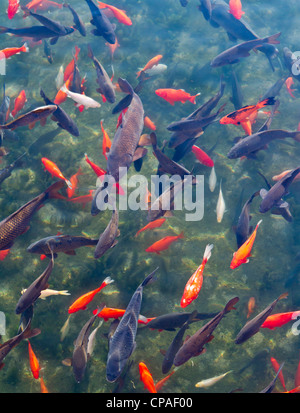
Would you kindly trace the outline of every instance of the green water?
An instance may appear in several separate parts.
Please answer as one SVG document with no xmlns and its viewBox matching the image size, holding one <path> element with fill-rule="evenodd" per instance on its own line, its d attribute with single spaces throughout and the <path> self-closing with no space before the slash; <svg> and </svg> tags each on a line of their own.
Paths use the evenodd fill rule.
<svg viewBox="0 0 300 413">
<path fill-rule="evenodd" d="M 50 288 L 69 291 L 70 296 L 53 296 L 35 303 L 32 326 L 40 328 L 42 333 L 30 340 L 39 361 L 46 386 L 51 393 L 110 393 L 116 385 L 107 382 L 105 374 L 108 348 L 107 335 L 110 323 L 106 321 L 98 331 L 96 344 L 83 381 L 76 384 L 71 368 L 62 364 L 63 360 L 72 356 L 74 340 L 96 306 L 103 302 L 109 307 L 125 308 L 136 288 L 153 269 L 159 266 L 157 281 L 144 289 L 141 314 L 150 317 L 180 311 L 216 312 L 222 310 L 229 299 L 237 295 L 241 299 L 234 310 L 222 320 L 204 354 L 192 359 L 178 369 L 160 391 L 168 393 L 216 392 L 226 393 L 238 388 L 245 392 L 258 392 L 268 385 L 275 373 L 270 362 L 271 355 L 284 365 L 283 372 L 287 389 L 292 389 L 299 358 L 299 337 L 291 333 L 291 323 L 275 330 L 263 329 L 243 345 L 236 345 L 233 340 L 246 321 L 248 299 L 253 295 L 256 300 L 255 316 L 282 293 L 288 290 L 289 298 L 278 302 L 275 312 L 300 310 L 300 298 L 297 277 L 293 285 L 286 287 L 285 282 L 297 268 L 296 255 L 299 249 L 299 184 L 293 183 L 288 200 L 294 220 L 291 224 L 276 215 L 258 213 L 259 199 L 254 200 L 251 210 L 253 226 L 262 218 L 249 263 L 231 271 L 229 267 L 236 244 L 235 234 L 232 228 L 242 189 L 244 193 L 243 201 L 265 185 L 257 170 L 271 180 L 273 175 L 298 166 L 299 144 L 289 139 L 271 143 L 266 151 L 261 151 L 257 160 L 229 160 L 226 155 L 236 136 L 242 135 L 242 128 L 222 125 L 217 122 L 207 128 L 196 144 L 207 151 L 218 142 L 213 154 L 218 182 L 213 193 L 208 189 L 209 168 L 196 163 L 193 154 L 186 155 L 181 162 L 190 170 L 195 166 L 197 174 L 205 176 L 204 218 L 197 222 L 185 222 L 184 212 L 178 211 L 161 228 L 134 236 L 147 222 L 146 211 L 120 211 L 120 235 L 118 245 L 98 260 L 93 259 L 94 249 L 85 247 L 77 250 L 75 256 L 59 254 L 49 281 Z M 227 102 L 224 114 L 235 110 L 231 102 L 230 67 L 211 69 L 205 66 L 219 53 L 232 45 L 222 28 L 213 28 L 197 9 L 198 1 L 191 0 L 185 9 L 177 0 L 151 1 L 117 0 L 113 5 L 126 11 L 134 25 L 126 26 L 114 20 L 119 45 L 113 58 L 114 82 L 121 76 L 136 86 L 136 72 L 155 55 L 162 54 L 167 70 L 145 85 L 140 94 L 145 112 L 156 124 L 159 146 L 170 137 L 166 125 L 188 115 L 218 91 L 221 73 L 227 85 L 219 105 Z M 90 12 L 85 2 L 75 0 L 70 2 L 86 24 L 87 36 L 83 37 L 77 32 L 60 39 L 52 48 L 54 61 L 51 65 L 44 56 L 43 45 L 30 47 L 30 52 L 14 56 L 7 62 L 6 75 L 0 80 L 6 84 L 6 93 L 12 100 L 25 88 L 28 100 L 22 112 L 44 104 L 39 95 L 40 87 L 53 100 L 56 94 L 55 80 L 60 66 L 69 64 L 76 44 L 80 49 L 78 65 L 82 77 L 86 75 L 86 94 L 102 103 L 101 108 L 86 110 L 80 114 L 70 98 L 61 105 L 76 121 L 80 131 L 80 137 L 73 137 L 61 128 L 52 139 L 42 139 L 32 146 L 22 165 L 1 186 L 0 199 L 1 221 L 53 183 L 49 173 L 44 171 L 41 158 L 46 157 L 58 164 L 65 176 L 70 177 L 81 167 L 84 174 L 79 177 L 78 197 L 95 188 L 96 176 L 84 159 L 84 153 L 105 170 L 106 162 L 102 154 L 101 119 L 109 135 L 113 140 L 118 115 L 111 115 L 112 106 L 97 93 L 96 72 L 87 54 L 87 44 L 91 45 L 96 57 L 111 75 L 111 57 L 104 39 L 91 35 Z M 29 231 L 17 238 L 11 252 L 0 264 L 0 309 L 6 316 L 6 335 L 2 337 L 2 343 L 17 334 L 20 317 L 14 313 L 22 289 L 28 287 L 42 272 L 48 264 L 36 255 L 27 253 L 26 248 L 34 241 L 58 233 L 98 238 L 110 220 L 109 210 L 94 217 L 90 213 L 90 203 L 86 207 L 61 200 L 51 200 L 33 216 Z M 243 2 L 244 19 L 262 37 L 281 32 L 279 51 L 285 46 L 297 51 L 298 0 L 265 2 L 248 0 Z M 137 346 L 131 358 L 133 363 L 126 377 L 122 391 L 128 393 L 147 392 L 139 378 L 138 363 L 144 360 L 156 381 L 161 379 L 162 350 L 166 350 L 174 337 L 174 332 L 143 329 L 138 328 Z M 250 56 L 234 66 L 242 87 L 245 105 L 257 103 L 262 95 L 285 73 L 277 59 L 273 73 L 264 54 L 251 52 Z M 30 372 L 27 344 L 25 340 L 4 359 L 5 365 L 0 372 L 0 393 L 40 393 L 40 384 Z M 4 167 L 15 159 L 40 137 L 56 129 L 56 124 L 49 119 L 44 127 L 38 124 L 31 130 L 25 127 L 16 130 L 17 140 L 3 141 L 9 153 L 0 166 Z M 298 83 L 295 79 L 295 99 L 291 98 L 284 85 L 281 91 L 279 112 L 273 120 L 272 129 L 297 130 L 300 112 Z M 205 247 L 209 242 L 214 244 L 211 257 L 205 269 L 203 286 L 197 299 L 185 310 L 180 309 L 180 301 L 185 284 L 201 262 Z M 98 287 L 107 275 L 115 281 L 96 296 L 86 311 L 79 311 L 70 317 L 70 331 L 62 342 L 60 330 L 68 317 L 68 308 L 77 297 Z M 201 91 L 196 104 L 179 102 L 172 106 L 153 92 L 163 87 L 182 88 L 193 95 Z M 178 234 L 182 231 L 185 237 L 172 245 L 159 256 L 144 252 L 147 247 L 164 236 Z M 21 11 L 10 21 L 6 14 L 7 3 L 1 0 L 0 25 L 15 28 L 37 23 L 30 17 L 23 21 Z M 195 389 L 197 381 L 224 373 L 229 370 L 235 371 L 208 389 Z M 156 173 L 157 161 L 150 149 L 140 172 L 147 177 Z M 226 209 L 222 222 L 218 224 L 215 213 L 221 180 Z M 252 364 L 242 375 L 235 373 L 265 347 L 271 351 L 261 362 Z M 67 10 L 52 9 L 47 16 L 70 25 L 73 19 Z M 2 33 L 0 37 L 1 49 L 24 44 L 22 39 Z M 206 321 L 190 325 L 189 334 L 196 332 Z M 279 380 L 274 391 L 283 391 Z M 166 155 L 173 156 L 172 149 L 166 149 Z M 136 174 L 132 165 L 128 176 Z M 117 102 L 124 95 L 117 91 Z"/>
</svg>

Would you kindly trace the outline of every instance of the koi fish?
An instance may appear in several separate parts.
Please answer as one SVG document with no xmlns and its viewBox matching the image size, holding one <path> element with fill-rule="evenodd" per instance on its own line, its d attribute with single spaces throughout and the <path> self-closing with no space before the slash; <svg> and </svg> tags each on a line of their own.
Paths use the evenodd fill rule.
<svg viewBox="0 0 300 413">
<path fill-rule="evenodd" d="M 85 206 L 85 205 L 93 200 L 93 196 L 94 190 L 90 190 L 89 193 L 89 194 L 84 195 L 73 198 L 68 199 L 68 201 L 75 203 L 79 203 L 83 205 L 84 208 Z"/>
<path fill-rule="evenodd" d="M 41 122 L 56 110 L 57 110 L 57 106 L 55 105 L 48 105 L 36 108 L 31 111 L 24 114 L 15 119 L 10 122 L 3 125 L 0 125 L 0 130 L 4 130 L 9 129 L 14 130 L 19 127 L 24 126 L 30 125 L 38 121 L 40 121 Z"/>
<path fill-rule="evenodd" d="M 87 154 L 85 154 L 85 159 L 86 161 L 91 167 L 97 176 L 99 177 L 106 174 L 106 171 L 94 163 L 88 158 Z"/>
<path fill-rule="evenodd" d="M 106 379 L 110 382 L 115 382 L 120 376 L 129 358 L 132 354 L 136 346 L 135 338 L 136 338 L 138 319 L 140 312 L 142 300 L 143 290 L 146 285 L 155 280 L 154 276 L 158 268 L 157 268 L 145 278 L 143 282 L 138 287 L 132 296 L 124 314 L 119 323 L 112 337 L 109 342 L 109 349 L 106 367 Z"/>
<path fill-rule="evenodd" d="M 147 64 L 142 69 L 137 72 L 137 78 L 143 73 L 141 72 L 145 72 L 145 71 L 150 69 L 154 66 L 158 64 L 158 62 L 162 59 L 163 55 L 158 55 L 156 56 L 155 56 L 147 62 Z"/>
<path fill-rule="evenodd" d="M 217 222 L 220 223 L 222 222 L 223 216 L 225 212 L 226 207 L 222 191 L 221 187 L 221 183 L 220 181 L 220 186 L 219 195 L 217 203 L 216 211 L 217 217 Z"/>
<path fill-rule="evenodd" d="M 217 176 L 216 175 L 214 165 L 211 170 L 211 172 L 209 176 L 209 188 L 211 192 L 213 192 L 215 188 L 217 180 Z"/>
<path fill-rule="evenodd" d="M 117 208 L 114 208 L 113 212 L 112 213 L 112 217 L 109 223 L 104 231 L 99 237 L 99 239 L 94 252 L 94 258 L 97 259 L 103 256 L 105 252 L 111 248 L 113 248 L 117 243 L 116 237 L 119 236 L 120 233 L 118 228 L 119 216 Z"/>
<path fill-rule="evenodd" d="M 41 393 L 49 393 L 49 392 L 45 384 L 42 375 L 40 378 L 40 385 Z"/>
<path fill-rule="evenodd" d="M 92 108 L 97 108 L 101 107 L 101 104 L 93 99 L 93 98 L 87 96 L 83 94 L 77 93 L 70 91 L 67 87 L 65 83 L 61 88 L 60 90 L 64 93 L 76 103 L 76 107 L 84 106 L 85 109 Z"/>
<path fill-rule="evenodd" d="M 228 371 L 223 374 L 207 379 L 201 381 L 196 383 L 195 386 L 195 387 L 200 388 L 207 388 L 213 385 L 222 379 L 228 374 L 232 372 L 234 370 L 229 370 L 231 371 Z"/>
<path fill-rule="evenodd" d="M 132 23 L 131 19 L 127 16 L 125 11 L 123 10 L 118 9 L 118 8 L 111 5 L 109 5 L 103 2 L 98 1 L 98 4 L 100 9 L 107 8 L 112 11 L 113 14 L 116 19 L 121 23 L 125 25 L 132 25 Z"/>
<path fill-rule="evenodd" d="M 163 386 L 170 377 L 176 372 L 177 368 L 173 368 L 175 369 L 169 374 L 165 377 L 156 383 L 155 386 L 158 392 L 159 391 L 160 391 Z"/>
<path fill-rule="evenodd" d="M 190 101 L 191 103 L 196 104 L 196 97 L 200 95 L 200 93 L 195 94 L 197 95 L 192 96 L 187 92 L 182 89 L 178 89 L 166 88 L 164 89 L 159 89 L 155 90 L 156 95 L 162 98 L 172 105 L 174 105 L 176 101 L 177 102 L 185 103 L 186 101 Z"/>
<path fill-rule="evenodd" d="M 289 312 L 274 314 L 267 317 L 267 318 L 261 326 L 261 328 L 267 328 L 272 330 L 276 328 L 280 327 L 284 325 L 292 320 L 294 320 L 300 315 L 300 311 L 292 311 L 294 312 Z"/>
<path fill-rule="evenodd" d="M 240 0 L 230 0 L 229 3 L 229 8 L 228 12 L 232 14 L 235 18 L 239 20 L 245 12 L 243 11 L 242 10 L 242 5 Z"/>
<path fill-rule="evenodd" d="M 168 249 L 171 244 L 176 241 L 184 238 L 183 232 L 176 236 L 167 236 L 157 241 L 145 250 L 147 252 L 151 252 L 155 253 L 159 255 L 161 251 Z"/>
<path fill-rule="evenodd" d="M 262 221 L 261 219 L 257 224 L 256 227 L 253 232 L 240 248 L 235 252 L 234 252 L 232 260 L 230 266 L 231 269 L 234 269 L 244 263 L 248 263 L 249 261 L 249 257 L 251 256 L 251 252 L 256 236 L 257 230 Z"/>
<path fill-rule="evenodd" d="M 35 13 L 38 10 L 44 11 L 49 9 L 50 8 L 57 8 L 61 9 L 63 6 L 63 4 L 60 4 L 56 2 L 49 0 L 33 0 L 27 4 L 26 7 L 29 9 L 33 9 Z M 23 18 L 25 17 L 27 16 L 23 16 Z"/>
<path fill-rule="evenodd" d="M 181 299 L 180 306 L 183 308 L 187 307 L 191 302 L 197 298 L 201 289 L 203 282 L 203 273 L 205 266 L 207 262 L 211 256 L 211 251 L 213 247 L 213 244 L 208 244 L 205 249 L 202 262 L 195 272 L 193 274 L 188 281 L 186 285 Z"/>
<path fill-rule="evenodd" d="M 297 98 L 293 95 L 292 91 L 293 92 L 297 89 L 291 89 L 291 86 L 294 84 L 293 77 L 288 77 L 285 82 L 286 86 L 288 92 L 292 98 Z"/>
<path fill-rule="evenodd" d="M 44 157 L 40 159 L 41 160 L 45 167 L 45 171 L 46 170 L 50 173 L 52 177 L 56 177 L 65 181 L 65 182 L 70 189 L 72 189 L 72 185 L 70 181 L 64 177 L 62 173 L 56 164 L 50 160 Z"/>
<path fill-rule="evenodd" d="M 277 181 L 284 177 L 285 176 L 289 173 L 293 171 L 291 170 L 286 170 L 281 173 L 272 177 L 272 180 Z M 295 176 L 293 180 L 294 181 L 299 181 L 300 179 L 300 173 L 299 171 L 298 175 Z"/>
<path fill-rule="evenodd" d="M 99 318 L 101 318 L 106 322 L 111 318 L 117 319 L 122 317 L 124 314 L 126 310 L 125 309 L 121 309 L 105 307 L 97 314 Z M 145 324 L 147 324 L 148 320 L 146 317 L 140 314 L 138 319 L 138 323 Z M 97 313 L 97 309 L 93 311 L 93 315 Z"/>
<path fill-rule="evenodd" d="M 86 35 L 86 29 L 84 24 L 82 20 L 78 14 L 67 2 L 60 6 L 62 6 L 68 8 L 72 14 L 73 18 L 74 25 L 74 29 L 75 27 L 84 38 Z"/>
<path fill-rule="evenodd" d="M 38 359 L 37 358 L 35 354 L 29 341 L 28 339 L 28 345 L 29 359 L 31 371 L 32 373 L 34 378 L 37 379 L 39 378 L 39 373 L 41 369 L 41 368 L 39 365 Z"/>
<path fill-rule="evenodd" d="M 269 105 L 275 105 L 276 101 L 273 97 L 269 97 L 259 102 L 255 105 L 249 105 L 242 107 L 242 108 L 228 114 L 220 119 L 220 124 L 230 124 L 239 125 L 243 122 L 245 122 L 249 120 L 249 116 L 252 115 L 262 108 Z"/>
<path fill-rule="evenodd" d="M 74 313 L 80 310 L 84 310 L 86 309 L 88 304 L 92 301 L 96 294 L 98 293 L 105 287 L 115 281 L 110 278 L 111 277 L 106 277 L 99 287 L 96 289 L 85 294 L 81 296 L 76 300 L 74 302 L 69 308 L 68 311 L 69 314 Z"/>
<path fill-rule="evenodd" d="M 114 44 L 115 42 L 115 36 L 114 27 L 110 21 L 105 15 L 101 13 L 99 7 L 91 0 L 85 0 L 87 3 L 90 9 L 92 16 L 91 24 L 95 26 L 96 28 L 91 31 L 95 36 L 103 36 L 105 40 L 109 43 Z"/>
<path fill-rule="evenodd" d="M 25 233 L 29 228 L 29 224 L 31 219 L 33 215 L 44 203 L 48 199 L 55 198 L 59 198 L 58 190 L 62 188 L 63 182 L 59 181 L 61 182 L 56 182 L 39 195 L 34 198 L 21 207 L 16 211 L 12 214 L 0 222 L 0 250 L 6 250 L 11 248 L 14 243 L 15 239 L 19 236 Z"/>
<path fill-rule="evenodd" d="M 144 126 L 154 131 L 156 130 L 156 126 L 152 120 L 147 116 L 145 116 L 144 121 Z"/>
<path fill-rule="evenodd" d="M 248 308 L 247 317 L 248 319 L 254 310 L 255 306 L 255 299 L 254 297 L 250 297 L 248 303 Z"/>
<path fill-rule="evenodd" d="M 202 149 L 195 145 L 192 146 L 192 151 L 195 156 L 200 163 L 204 165 L 209 167 L 213 167 L 214 166 L 214 162 Z"/>
<path fill-rule="evenodd" d="M 80 48 L 79 47 L 75 45 L 75 54 L 74 54 L 72 59 L 67 65 L 64 71 L 63 80 L 65 83 L 73 73 L 74 72 L 75 62 L 78 61 L 78 57 L 80 50 Z M 62 83 L 61 87 L 63 85 Z"/>
<path fill-rule="evenodd" d="M 78 176 L 83 175 L 80 166 L 78 170 L 74 175 L 72 175 L 70 179 L 71 187 L 72 188 L 68 187 L 67 190 L 67 192 L 68 198 L 72 198 L 75 193 L 75 192 L 77 188 L 78 182 Z"/>
<path fill-rule="evenodd" d="M 7 11 L 8 17 L 9 19 L 13 19 L 13 18 L 19 10 L 20 4 L 19 0 L 8 0 L 8 6 Z"/>
<path fill-rule="evenodd" d="M 24 45 L 20 47 L 13 47 L 7 48 L 0 50 L 0 59 L 1 61 L 4 57 L 7 59 L 16 54 L 20 54 L 22 52 L 29 52 L 29 49 L 26 42 Z"/>
<path fill-rule="evenodd" d="M 102 153 L 106 159 L 107 161 L 107 154 L 109 151 L 111 147 L 111 141 L 108 135 L 108 134 L 103 127 L 103 122 L 102 120 L 100 121 L 101 129 L 103 134 L 102 149 Z"/>
<path fill-rule="evenodd" d="M 270 360 L 272 365 L 275 372 L 276 374 L 279 370 L 280 366 L 280 365 L 274 357 L 271 357 Z M 287 391 L 283 375 L 282 370 L 280 370 L 278 377 L 280 381 L 285 392 Z"/>
<path fill-rule="evenodd" d="M 240 344 L 244 342 L 250 338 L 258 332 L 261 326 L 274 309 L 278 301 L 287 297 L 289 293 L 283 293 L 275 300 L 261 312 L 255 317 L 247 322 L 242 328 L 236 337 L 235 342 L 236 344 Z"/>
<path fill-rule="evenodd" d="M 166 220 L 166 218 L 161 218 L 154 221 L 152 221 L 138 231 L 135 235 L 136 238 L 140 233 L 149 229 L 152 229 L 160 227 Z"/>
<path fill-rule="evenodd" d="M 153 378 L 149 370 L 144 362 L 140 362 L 139 365 L 140 380 L 143 382 L 145 389 L 146 389 L 151 393 L 157 393 Z"/>
</svg>

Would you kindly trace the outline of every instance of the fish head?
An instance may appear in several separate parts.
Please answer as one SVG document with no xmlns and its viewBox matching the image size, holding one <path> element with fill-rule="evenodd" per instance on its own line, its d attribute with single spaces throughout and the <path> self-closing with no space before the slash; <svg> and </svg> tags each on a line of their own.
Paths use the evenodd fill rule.
<svg viewBox="0 0 300 413">
<path fill-rule="evenodd" d="M 115 382 L 121 374 L 122 370 L 125 365 L 127 361 L 127 359 L 122 362 L 116 353 L 112 353 L 108 359 L 107 363 L 106 372 L 106 377 L 107 381 L 111 382 Z"/>
<path fill-rule="evenodd" d="M 87 361 L 87 355 L 85 349 L 81 346 L 77 346 L 74 350 L 72 358 L 72 364 L 74 376 L 77 383 L 81 382 L 83 378 L 85 372 Z"/>
</svg>

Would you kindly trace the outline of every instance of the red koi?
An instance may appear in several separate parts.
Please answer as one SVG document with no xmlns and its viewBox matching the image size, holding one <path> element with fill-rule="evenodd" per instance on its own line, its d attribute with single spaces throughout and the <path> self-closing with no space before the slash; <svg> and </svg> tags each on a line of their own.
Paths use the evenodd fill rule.
<svg viewBox="0 0 300 413">
<path fill-rule="evenodd" d="M 14 102 L 14 108 L 11 112 L 11 114 L 14 118 L 18 112 L 22 110 L 24 106 L 27 101 L 26 93 L 25 90 L 22 90 L 16 98 Z"/>
<path fill-rule="evenodd" d="M 148 390 L 151 393 L 157 393 L 153 378 L 149 370 L 145 364 L 144 362 L 140 362 L 139 365 L 140 379 L 143 383 L 144 384 L 144 388 Z"/>
<path fill-rule="evenodd" d="M 41 368 L 40 368 L 38 360 L 35 354 L 29 341 L 28 339 L 28 345 L 29 359 L 31 371 L 33 375 L 34 378 L 37 379 L 39 378 L 39 372 Z"/>
<path fill-rule="evenodd" d="M 162 218 L 158 219 L 148 223 L 148 224 L 139 230 L 135 235 L 136 238 L 139 234 L 140 233 L 146 230 L 151 229 L 157 228 L 161 226 L 166 220 L 166 218 Z"/>
<path fill-rule="evenodd" d="M 145 250 L 147 252 L 151 252 L 155 253 L 159 255 L 161 251 L 168 249 L 171 244 L 176 241 L 184 238 L 184 236 L 183 232 L 176 236 L 167 236 L 157 241 Z"/>
<path fill-rule="evenodd" d="M 72 186 L 71 188 L 69 187 L 67 188 L 67 192 L 68 198 L 72 198 L 74 195 L 78 185 L 78 176 L 83 175 L 80 166 L 78 170 L 72 177 L 71 175 L 70 181 Z"/>
<path fill-rule="evenodd" d="M 277 361 L 274 357 L 271 357 L 270 360 L 272 364 L 273 368 L 275 372 L 276 373 L 277 373 L 280 367 L 279 363 Z M 283 387 L 284 391 L 288 391 L 286 389 L 284 378 L 283 375 L 282 370 L 281 370 L 278 376 L 279 379 Z"/>
<path fill-rule="evenodd" d="M 45 167 L 45 171 L 46 170 L 51 174 L 52 178 L 53 176 L 58 178 L 64 180 L 68 186 L 68 187 L 72 188 L 72 185 L 70 181 L 64 177 L 64 176 L 56 164 L 50 160 L 44 157 L 40 159 L 41 160 Z"/>
<path fill-rule="evenodd" d="M 300 311 L 294 311 L 292 312 L 287 312 L 283 313 L 273 314 L 267 317 L 267 318 L 261 326 L 261 328 L 267 328 L 272 330 L 280 327 L 295 319 L 299 316 L 300 316 Z"/>
<path fill-rule="evenodd" d="M 242 10 L 242 5 L 240 0 L 230 0 L 229 3 L 229 8 L 228 12 L 233 15 L 237 20 L 241 19 L 242 15 L 246 13 L 243 11 Z"/>
<path fill-rule="evenodd" d="M 204 165 L 209 167 L 213 167 L 214 166 L 214 162 L 202 149 L 195 145 L 192 146 L 192 151 L 196 157 L 199 162 Z"/>
<path fill-rule="evenodd" d="M 166 88 L 164 89 L 159 89 L 155 90 L 156 95 L 157 95 L 165 100 L 172 105 L 174 105 L 176 101 L 177 102 L 185 103 L 186 101 L 190 101 L 191 103 L 196 104 L 196 97 L 200 95 L 200 93 L 195 94 L 197 95 L 192 96 L 188 93 L 182 89 L 178 89 Z"/>
</svg>

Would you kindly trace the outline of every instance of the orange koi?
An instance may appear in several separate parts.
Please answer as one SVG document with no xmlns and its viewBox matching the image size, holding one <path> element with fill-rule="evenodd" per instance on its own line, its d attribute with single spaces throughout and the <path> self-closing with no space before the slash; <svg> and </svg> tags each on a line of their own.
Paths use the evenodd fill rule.
<svg viewBox="0 0 300 413">
<path fill-rule="evenodd" d="M 116 318 L 121 318 L 124 314 L 126 310 L 125 309 L 121 309 L 104 307 L 99 313 L 97 309 L 93 310 L 93 314 L 97 314 L 98 317 L 102 318 L 106 322 L 111 318 L 118 319 Z M 138 319 L 138 323 L 145 324 L 151 320 L 145 317 L 140 314 Z"/>
<path fill-rule="evenodd" d="M 16 54 L 20 54 L 22 52 L 29 52 L 29 49 L 26 42 L 20 47 L 13 47 L 7 48 L 0 50 L 0 61 L 5 56 L 6 60 L 7 59 Z"/>
<path fill-rule="evenodd" d="M 78 61 L 78 57 L 80 50 L 81 49 L 76 46 L 75 47 L 75 54 L 73 58 L 68 64 L 65 69 L 64 74 L 64 82 L 66 82 L 73 73 L 74 71 L 75 63 L 74 58 L 77 62 Z"/>
<path fill-rule="evenodd" d="M 3 261 L 6 257 L 10 251 L 10 249 L 5 249 L 7 250 L 0 250 L 0 261 Z"/>
<path fill-rule="evenodd" d="M 113 44 L 111 44 L 107 42 L 104 44 L 109 47 L 110 52 L 111 56 L 112 61 L 113 60 L 114 54 L 117 48 L 121 46 L 120 45 L 118 41 L 117 36 L 115 39 L 115 43 Z"/>
<path fill-rule="evenodd" d="M 149 70 L 150 69 L 154 66 L 158 64 L 158 62 L 162 59 L 163 55 L 159 55 L 155 56 L 151 59 L 148 62 L 142 69 L 137 72 L 137 77 L 139 77 L 143 71 Z"/>
<path fill-rule="evenodd" d="M 250 297 L 249 301 L 248 302 L 248 309 L 247 318 L 249 318 L 253 311 L 255 307 L 255 299 L 254 297 Z"/>
<path fill-rule="evenodd" d="M 52 177 L 56 177 L 65 181 L 69 188 L 72 188 L 72 185 L 70 181 L 64 177 L 62 173 L 56 164 L 50 160 L 44 157 L 40 159 L 41 160 L 45 167 L 45 171 L 46 170 L 50 173 Z"/>
<path fill-rule="evenodd" d="M 74 203 L 78 203 L 82 204 L 83 208 L 85 207 L 87 203 L 92 202 L 93 198 L 93 196 L 94 190 L 90 190 L 89 193 L 90 194 L 79 196 L 74 198 L 66 199 L 69 201 Z"/>
<path fill-rule="evenodd" d="M 38 360 L 35 354 L 29 341 L 28 339 L 28 345 L 29 359 L 31 371 L 33 375 L 34 378 L 37 379 L 39 378 L 39 372 L 41 368 L 40 368 Z"/>
<path fill-rule="evenodd" d="M 11 114 L 14 118 L 18 112 L 22 110 L 24 106 L 27 101 L 25 90 L 22 90 L 16 98 L 14 102 L 14 108 L 11 112 Z"/>
<path fill-rule="evenodd" d="M 261 328 L 267 328 L 272 330 L 276 328 L 280 327 L 295 319 L 299 316 L 300 316 L 300 311 L 292 311 L 294 312 L 289 312 L 274 314 L 267 317 L 267 318 L 261 326 Z"/>
<path fill-rule="evenodd" d="M 63 6 L 63 4 L 60 4 L 50 0 L 33 0 L 25 6 L 29 9 L 33 9 L 35 13 L 36 12 L 39 11 L 43 11 L 47 10 L 52 7 L 61 9 Z M 24 16 L 22 17 L 27 17 L 25 16 Z"/>
<path fill-rule="evenodd" d="M 140 362 L 139 365 L 140 380 L 143 382 L 144 386 L 144 388 L 148 390 L 151 393 L 157 393 L 153 378 L 149 370 L 145 364 L 144 362 Z"/>
<path fill-rule="evenodd" d="M 100 9 L 107 8 L 112 11 L 113 14 L 116 19 L 121 23 L 125 25 L 132 25 L 132 23 L 131 19 L 127 16 L 125 11 L 123 10 L 118 9 L 118 8 L 100 1 L 98 1 L 98 4 Z"/>
<path fill-rule="evenodd" d="M 56 96 L 54 100 L 54 104 L 59 105 L 64 102 L 67 98 L 67 94 L 60 89 L 57 93 Z M 69 89 L 71 83 L 73 79 L 73 75 L 72 73 L 65 83 L 67 89 Z"/>
<path fill-rule="evenodd" d="M 251 251 L 255 240 L 258 227 L 261 224 L 262 220 L 260 220 L 257 224 L 255 229 L 253 232 L 240 248 L 235 252 L 234 252 L 232 260 L 230 266 L 231 269 L 234 269 L 244 263 L 248 263 L 249 262 L 249 258 L 251 255 Z"/>
<path fill-rule="evenodd" d="M 174 105 L 176 101 L 177 102 L 185 103 L 186 101 L 190 101 L 191 103 L 196 104 L 196 97 L 200 95 L 200 93 L 195 94 L 197 95 L 192 96 L 188 93 L 182 89 L 178 89 L 166 88 L 164 89 L 159 89 L 155 90 L 156 95 L 162 98 L 172 105 Z"/>
<path fill-rule="evenodd" d="M 214 162 L 202 149 L 195 145 L 192 146 L 192 151 L 199 162 L 204 165 L 209 167 L 213 167 L 214 166 Z"/>
<path fill-rule="evenodd" d="M 83 175 L 83 174 L 80 167 L 79 167 L 78 171 L 70 178 L 70 182 L 72 186 L 71 188 L 69 187 L 67 188 L 67 192 L 68 198 L 72 198 L 74 195 L 77 188 L 78 182 L 78 176 Z"/>
<path fill-rule="evenodd" d="M 240 0 L 230 0 L 229 3 L 229 8 L 228 12 L 233 15 L 237 20 L 241 19 L 242 15 L 246 13 L 243 11 L 242 10 L 242 5 Z"/>
<path fill-rule="evenodd" d="M 144 121 L 144 126 L 154 131 L 156 130 L 156 126 L 152 120 L 147 116 L 145 116 Z"/>
<path fill-rule="evenodd" d="M 220 124 L 229 124 L 240 125 L 244 122 L 249 122 L 249 119 L 251 115 L 252 115 L 260 109 L 266 106 L 270 105 L 274 105 L 276 101 L 273 97 L 271 97 L 263 100 L 264 101 L 259 102 L 255 105 L 250 105 L 242 107 L 242 108 L 228 114 L 220 119 Z"/>
<path fill-rule="evenodd" d="M 151 229 L 157 228 L 161 226 L 166 220 L 166 218 L 162 218 L 158 219 L 148 223 L 148 224 L 139 230 L 135 235 L 135 237 L 137 237 L 139 233 L 140 233 L 146 230 Z"/>
<path fill-rule="evenodd" d="M 106 171 L 91 161 L 90 160 L 87 155 L 86 153 L 85 156 L 86 161 L 91 167 L 97 176 L 98 177 L 99 177 L 106 174 Z"/>
<path fill-rule="evenodd" d="M 176 241 L 184 238 L 184 235 L 182 231 L 179 235 L 175 236 L 167 236 L 157 241 L 145 250 L 147 252 L 151 252 L 155 253 L 159 255 L 161 251 L 168 249 L 171 244 Z"/>
<path fill-rule="evenodd" d="M 293 92 L 297 89 L 291 89 L 291 86 L 294 84 L 293 77 L 288 77 L 290 78 L 287 78 L 285 82 L 286 86 L 288 92 L 292 98 L 297 98 L 293 95 L 292 91 Z"/>
<path fill-rule="evenodd" d="M 107 154 L 109 151 L 111 147 L 111 141 L 108 134 L 103 127 L 103 122 L 101 119 L 100 125 L 101 123 L 101 128 L 103 135 L 102 148 L 102 152 L 104 156 L 106 159 L 107 161 Z"/>
<path fill-rule="evenodd" d="M 271 180 L 278 181 L 284 177 L 285 176 L 293 170 L 286 170 L 281 173 L 281 174 L 273 176 Z M 298 174 L 297 174 L 293 180 L 293 182 L 298 181 L 300 180 L 300 173 Z"/>
<path fill-rule="evenodd" d="M 205 249 L 202 262 L 195 272 L 193 274 L 188 281 L 186 285 L 181 299 L 180 306 L 183 308 L 187 307 L 191 302 L 197 298 L 202 287 L 203 281 L 203 271 L 208 260 L 211 256 L 211 251 L 213 247 L 213 244 L 208 244 Z"/>
<path fill-rule="evenodd" d="M 275 372 L 276 373 L 277 373 L 280 367 L 279 363 L 277 361 L 274 357 L 271 357 L 270 360 L 272 364 L 273 368 Z M 281 370 L 278 376 L 279 379 L 283 387 L 284 391 L 288 391 L 286 389 L 284 378 L 283 375 L 282 370 Z"/>
<path fill-rule="evenodd" d="M 49 392 L 45 384 L 42 375 L 40 378 L 40 385 L 41 393 L 49 393 Z"/>
<path fill-rule="evenodd" d="M 160 391 L 163 386 L 170 377 L 175 373 L 176 369 L 175 369 L 165 377 L 156 383 L 155 386 L 157 391 Z"/>
<path fill-rule="evenodd" d="M 69 314 L 74 313 L 80 310 L 84 310 L 86 309 L 88 304 L 92 301 L 96 294 L 98 293 L 105 287 L 114 281 L 110 277 L 106 277 L 105 279 L 100 286 L 96 289 L 85 294 L 81 296 L 69 307 L 68 312 Z"/>
</svg>

